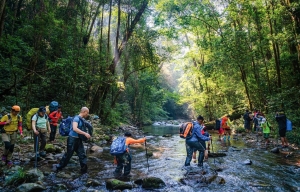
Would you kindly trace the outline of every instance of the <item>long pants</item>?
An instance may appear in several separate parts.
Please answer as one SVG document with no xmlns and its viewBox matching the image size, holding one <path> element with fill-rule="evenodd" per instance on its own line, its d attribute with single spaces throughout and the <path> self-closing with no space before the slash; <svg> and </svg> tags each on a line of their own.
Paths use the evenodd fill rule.
<svg viewBox="0 0 300 192">
<path fill-rule="evenodd" d="M 57 125 L 54 125 L 50 124 L 51 131 L 49 140 L 52 141 L 56 140 L 55 139 L 57 129 Z"/>
<path fill-rule="evenodd" d="M 198 150 L 199 152 L 198 162 L 198 166 L 203 166 L 204 154 L 206 148 L 205 143 L 205 141 L 190 141 L 186 140 L 186 147 L 187 155 L 185 163 L 185 166 L 190 166 L 190 163 L 192 159 L 192 157 L 194 150 Z"/>
<path fill-rule="evenodd" d="M 36 146 L 40 141 L 40 144 L 41 142 L 40 147 L 38 151 L 44 151 L 46 144 L 46 140 L 47 134 L 46 132 L 44 133 L 43 134 L 40 130 L 38 135 L 37 135 L 34 133 L 33 132 L 34 138 L 34 150 L 35 154 L 37 151 L 36 151 L 38 147 L 39 146 Z M 39 139 L 38 143 L 37 142 L 37 138 Z"/>
<path fill-rule="evenodd" d="M 2 141 L 4 142 L 4 146 L 3 155 L 6 156 L 6 160 L 9 161 L 11 160 L 14 149 L 14 147 L 17 137 L 17 132 L 12 132 L 11 134 L 9 133 L 2 133 Z"/>
<path fill-rule="evenodd" d="M 122 174 L 122 171 L 124 167 L 124 173 L 123 175 L 125 176 L 130 174 L 131 168 L 131 158 L 132 160 L 130 153 L 127 152 L 122 155 L 116 156 L 117 162 L 117 166 L 115 170 L 115 174 Z"/>
<path fill-rule="evenodd" d="M 81 139 L 69 136 L 67 140 L 67 152 L 65 153 L 60 161 L 59 166 L 58 164 L 57 169 L 61 170 L 63 168 L 67 165 L 74 152 L 76 152 L 76 153 L 79 158 L 81 168 L 81 172 L 84 173 L 88 172 L 87 171 L 87 156 L 86 156 L 83 143 Z"/>
</svg>

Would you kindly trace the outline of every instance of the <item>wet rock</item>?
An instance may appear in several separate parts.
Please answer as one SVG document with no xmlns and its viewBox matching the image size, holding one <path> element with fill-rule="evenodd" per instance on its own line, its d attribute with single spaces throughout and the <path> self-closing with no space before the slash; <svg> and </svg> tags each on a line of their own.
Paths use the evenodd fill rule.
<svg viewBox="0 0 300 192">
<path fill-rule="evenodd" d="M 117 190 L 132 189 L 132 185 L 128 183 L 115 179 L 108 179 L 106 182 L 106 188 L 109 190 Z"/>
<path fill-rule="evenodd" d="M 28 170 L 25 174 L 26 179 L 27 177 L 27 182 L 35 182 L 40 181 L 44 178 L 44 174 L 38 169 L 35 168 L 33 169 Z"/>
<path fill-rule="evenodd" d="M 270 150 L 272 151 L 270 152 L 275 153 L 279 153 L 279 149 L 280 148 L 276 147 Z"/>
<path fill-rule="evenodd" d="M 192 187 L 188 186 L 179 186 L 181 187 L 177 187 L 171 188 L 166 190 L 165 192 L 194 192 L 195 191 Z"/>
<path fill-rule="evenodd" d="M 149 189 L 157 189 L 162 188 L 166 186 L 165 182 L 159 178 L 155 177 L 151 177 L 143 179 L 142 188 Z"/>
<path fill-rule="evenodd" d="M 252 161 L 249 159 L 246 160 L 241 163 L 244 165 L 252 165 Z"/>
<path fill-rule="evenodd" d="M 62 153 L 63 152 L 63 148 L 59 147 L 60 146 L 55 146 L 55 153 Z"/>
<path fill-rule="evenodd" d="M 204 176 L 204 180 L 203 181 L 207 183 L 211 183 L 216 179 L 217 175 L 209 174 L 211 175 L 206 175 Z"/>
<path fill-rule="evenodd" d="M 87 187 L 93 186 L 91 187 L 101 186 L 102 185 L 101 182 L 98 181 L 94 179 L 89 179 L 86 184 Z"/>
<path fill-rule="evenodd" d="M 228 155 L 225 153 L 208 153 L 208 157 L 214 157 L 212 158 L 219 157 L 223 157 Z"/>
<path fill-rule="evenodd" d="M 35 183 L 25 183 L 23 184 L 18 187 L 17 187 L 16 191 L 19 192 L 24 192 L 35 191 L 39 191 L 47 189 L 43 186 Z"/>
<path fill-rule="evenodd" d="M 49 153 L 55 152 L 55 150 L 56 150 L 54 145 L 52 144 L 46 144 L 45 149 L 46 152 Z"/>
<path fill-rule="evenodd" d="M 169 134 L 165 134 L 161 137 L 171 137 L 173 135 Z"/>
<path fill-rule="evenodd" d="M 219 176 L 217 176 L 212 183 L 221 184 L 225 184 L 226 183 L 225 179 Z"/>
<path fill-rule="evenodd" d="M 69 179 L 73 177 L 71 175 L 64 172 L 58 172 L 58 175 L 57 173 L 56 177 L 65 179 Z"/>
<path fill-rule="evenodd" d="M 51 154 L 46 154 L 48 155 L 44 158 L 47 160 L 54 160 L 54 156 L 50 153 Z"/>
<path fill-rule="evenodd" d="M 62 192 L 63 191 L 67 191 L 68 189 L 66 185 L 62 184 L 56 184 L 53 188 L 54 191 L 58 191 Z"/>
<path fill-rule="evenodd" d="M 147 156 L 148 157 L 152 157 L 153 156 L 153 152 L 151 151 L 147 151 L 146 157 Z"/>
<path fill-rule="evenodd" d="M 91 147 L 90 150 L 91 152 L 102 153 L 103 152 L 103 148 L 100 147 L 96 145 L 95 145 Z"/>
</svg>

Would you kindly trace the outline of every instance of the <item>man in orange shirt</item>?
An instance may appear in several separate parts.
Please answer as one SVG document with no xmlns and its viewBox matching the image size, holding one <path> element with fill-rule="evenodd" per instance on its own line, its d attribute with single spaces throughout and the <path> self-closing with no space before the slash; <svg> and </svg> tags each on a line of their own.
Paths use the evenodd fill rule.
<svg viewBox="0 0 300 192">
<path fill-rule="evenodd" d="M 58 106 L 58 107 L 57 111 L 53 111 L 53 112 L 49 114 L 49 118 L 51 119 L 50 124 L 51 131 L 49 140 L 50 142 L 54 142 L 55 140 L 56 133 L 58 122 L 59 120 L 63 118 L 61 110 L 61 106 Z"/>
<path fill-rule="evenodd" d="M 126 152 L 125 153 L 121 155 L 115 156 L 117 162 L 117 166 L 114 172 L 114 175 L 117 176 L 121 176 L 123 168 L 124 168 L 124 171 L 123 176 L 127 176 L 130 174 L 131 168 L 131 155 L 129 150 L 129 146 L 130 144 L 139 143 L 144 143 L 146 140 L 146 138 L 143 138 L 136 140 L 130 137 L 132 136 L 131 133 L 127 132 L 124 135 L 126 139 L 125 145 L 127 146 Z"/>
</svg>

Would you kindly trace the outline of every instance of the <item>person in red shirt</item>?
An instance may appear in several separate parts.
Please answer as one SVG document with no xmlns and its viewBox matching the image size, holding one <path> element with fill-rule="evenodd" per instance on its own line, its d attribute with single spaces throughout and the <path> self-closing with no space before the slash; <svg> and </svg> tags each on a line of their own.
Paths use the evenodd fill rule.
<svg viewBox="0 0 300 192">
<path fill-rule="evenodd" d="M 53 111 L 53 112 L 49 114 L 49 118 L 51 119 L 50 124 L 51 131 L 49 140 L 50 142 L 54 142 L 55 140 L 56 133 L 57 127 L 59 120 L 61 120 L 63 118 L 61 110 L 62 107 L 60 106 L 59 105 L 57 111 Z"/>
<path fill-rule="evenodd" d="M 225 134 L 223 138 L 225 142 L 226 138 L 226 135 L 228 135 L 228 138 L 226 139 L 230 140 L 231 130 L 229 126 L 227 125 L 228 117 L 229 116 L 226 116 L 222 118 L 221 126 L 225 132 Z"/>
</svg>

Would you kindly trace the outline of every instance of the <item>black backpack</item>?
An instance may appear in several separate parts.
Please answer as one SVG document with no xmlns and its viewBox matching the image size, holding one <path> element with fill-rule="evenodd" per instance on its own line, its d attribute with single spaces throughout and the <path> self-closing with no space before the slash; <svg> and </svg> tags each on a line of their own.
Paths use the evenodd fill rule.
<svg viewBox="0 0 300 192">
<path fill-rule="evenodd" d="M 89 122 L 82 118 L 78 116 L 81 121 L 82 121 L 83 125 L 80 129 L 79 127 L 80 130 L 86 132 L 90 134 L 91 137 L 93 134 L 93 127 L 90 122 Z M 88 139 L 84 136 L 86 135 L 80 134 L 78 134 L 79 138 L 83 141 L 87 141 Z"/>
</svg>

